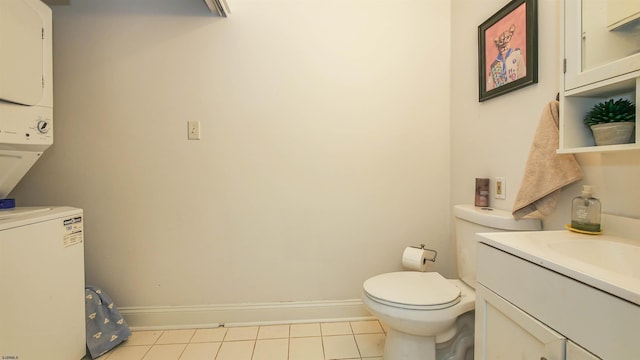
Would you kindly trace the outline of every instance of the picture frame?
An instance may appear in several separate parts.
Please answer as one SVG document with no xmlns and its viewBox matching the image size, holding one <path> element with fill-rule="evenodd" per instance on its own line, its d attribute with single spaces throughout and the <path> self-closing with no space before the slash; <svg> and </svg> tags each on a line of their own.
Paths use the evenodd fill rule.
<svg viewBox="0 0 640 360">
<path fill-rule="evenodd" d="M 482 102 L 538 82 L 538 39 L 537 0 L 512 0 L 478 27 L 478 59 L 479 81 L 479 101 Z"/>
</svg>

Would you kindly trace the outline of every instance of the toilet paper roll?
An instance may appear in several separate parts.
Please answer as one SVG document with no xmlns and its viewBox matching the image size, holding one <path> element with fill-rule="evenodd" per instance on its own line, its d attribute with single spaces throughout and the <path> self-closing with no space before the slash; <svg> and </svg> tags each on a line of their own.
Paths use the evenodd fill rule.
<svg viewBox="0 0 640 360">
<path fill-rule="evenodd" d="M 409 270 L 420 271 L 424 272 L 427 268 L 427 262 L 428 254 L 426 250 L 420 248 L 412 247 L 406 247 L 403 253 L 402 260 L 402 264 L 405 269 Z"/>
</svg>

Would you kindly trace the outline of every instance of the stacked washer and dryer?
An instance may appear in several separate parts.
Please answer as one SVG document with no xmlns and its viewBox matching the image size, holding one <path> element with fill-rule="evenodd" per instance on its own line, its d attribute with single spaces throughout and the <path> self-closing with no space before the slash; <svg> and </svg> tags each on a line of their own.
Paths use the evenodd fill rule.
<svg viewBox="0 0 640 360">
<path fill-rule="evenodd" d="M 83 213 L 81 209 L 69 207 L 15 207 L 15 200 L 7 197 L 10 192 L 53 141 L 52 31 L 52 10 L 38 0 L 0 0 L 0 317 L 0 359 L 36 360 L 41 359 L 74 360 L 84 358 L 86 347 L 84 312 L 84 248 Z"/>
</svg>

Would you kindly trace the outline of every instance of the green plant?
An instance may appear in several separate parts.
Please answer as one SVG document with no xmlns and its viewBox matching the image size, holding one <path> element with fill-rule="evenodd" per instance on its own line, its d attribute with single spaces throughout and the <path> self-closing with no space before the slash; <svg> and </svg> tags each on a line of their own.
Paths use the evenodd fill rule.
<svg viewBox="0 0 640 360">
<path fill-rule="evenodd" d="M 635 105 L 628 100 L 621 99 L 615 100 L 611 99 L 600 103 L 593 106 L 584 118 L 584 122 L 587 127 L 598 124 L 604 123 L 627 122 L 635 122 L 635 116 L 636 110 Z"/>
</svg>

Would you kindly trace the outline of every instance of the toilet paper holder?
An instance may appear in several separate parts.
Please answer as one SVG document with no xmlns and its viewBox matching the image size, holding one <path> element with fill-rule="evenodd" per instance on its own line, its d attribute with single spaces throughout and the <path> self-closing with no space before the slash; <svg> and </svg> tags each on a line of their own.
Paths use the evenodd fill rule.
<svg viewBox="0 0 640 360">
<path fill-rule="evenodd" d="M 435 263 L 437 255 L 437 251 L 433 249 L 426 248 L 426 245 L 421 243 L 419 247 L 415 246 L 413 246 L 411 247 L 422 249 L 420 250 L 424 250 L 429 251 L 433 253 L 433 257 L 431 258 L 425 258 L 426 261 L 430 261 Z"/>
</svg>

